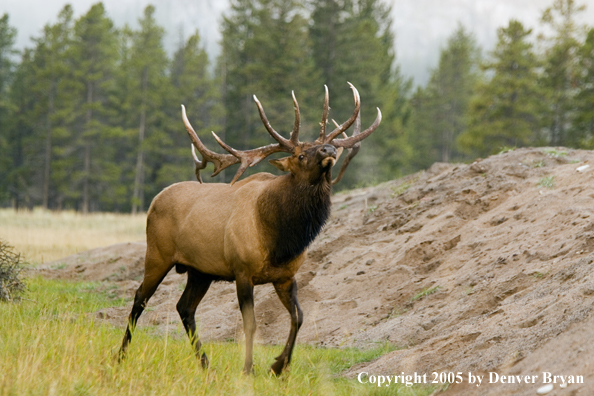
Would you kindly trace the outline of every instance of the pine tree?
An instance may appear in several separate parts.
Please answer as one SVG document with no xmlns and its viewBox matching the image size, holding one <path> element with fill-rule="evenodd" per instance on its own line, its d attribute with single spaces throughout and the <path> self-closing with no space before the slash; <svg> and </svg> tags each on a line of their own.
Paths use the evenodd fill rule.
<svg viewBox="0 0 594 396">
<path fill-rule="evenodd" d="M 0 203 L 8 199 L 8 176 L 11 165 L 11 143 L 9 133 L 9 119 L 12 115 L 13 111 L 13 105 L 10 101 L 10 92 L 9 88 L 13 79 L 14 65 L 12 58 L 16 51 L 13 49 L 16 35 L 16 29 L 10 26 L 8 14 L 4 14 L 0 20 Z"/>
<path fill-rule="evenodd" d="M 156 169 L 159 164 L 158 152 L 164 137 L 163 130 L 166 118 L 163 110 L 164 100 L 167 96 L 167 80 L 166 73 L 168 65 L 168 59 L 163 47 L 164 29 L 158 25 L 154 17 L 155 8 L 149 5 L 145 9 L 143 18 L 139 21 L 141 29 L 133 34 L 129 64 L 135 80 L 132 89 L 133 110 L 138 121 L 138 143 L 136 147 L 136 161 L 133 193 L 132 200 L 132 214 L 144 210 L 145 195 L 157 193 L 153 190 L 145 192 L 145 176 L 155 179 L 156 175 Z M 147 160 L 152 164 L 147 164 L 145 156 L 148 152 L 152 156 Z"/>
<path fill-rule="evenodd" d="M 479 84 L 476 90 L 477 92 L 470 104 L 469 117 L 469 128 L 459 136 L 458 142 L 462 148 L 476 156 L 486 156 L 500 151 L 502 147 L 511 147 L 532 145 L 539 143 L 542 115 L 544 110 L 542 106 L 542 93 L 538 86 L 538 78 L 537 71 L 539 64 L 528 37 L 531 33 L 519 21 L 511 20 L 506 28 L 498 28 L 498 41 L 489 61 L 484 63 L 483 68 L 491 78 Z"/>
<path fill-rule="evenodd" d="M 579 73 L 577 58 L 579 49 L 581 44 L 583 27 L 577 24 L 576 19 L 579 14 L 584 11 L 585 6 L 578 6 L 574 0 L 555 0 L 552 6 L 546 9 L 541 19 L 542 23 L 553 32 L 553 37 L 542 38 L 546 46 L 545 50 L 544 73 L 541 80 L 541 84 L 545 90 L 547 104 L 549 108 L 545 121 L 549 134 L 549 144 L 554 145 L 566 145 L 575 146 L 579 144 L 579 136 L 571 136 L 570 126 L 575 106 L 575 79 Z"/>
<path fill-rule="evenodd" d="M 36 44 L 33 56 L 33 84 L 31 88 L 31 94 L 35 95 L 36 99 L 35 107 L 30 115 L 40 123 L 34 127 L 44 136 L 38 136 L 39 140 L 44 142 L 44 146 L 36 156 L 43 159 L 41 183 L 31 179 L 32 184 L 42 186 L 40 193 L 43 208 L 50 208 L 50 198 L 54 198 L 54 203 L 57 208 L 62 208 L 64 201 L 70 199 L 76 199 L 78 195 L 77 191 L 71 188 L 69 174 L 73 167 L 69 149 L 73 143 L 71 131 L 68 127 L 72 121 L 74 112 L 73 82 L 71 77 L 72 67 L 72 59 L 68 56 L 72 44 L 73 22 L 73 13 L 71 5 L 67 5 L 59 12 L 57 24 L 51 25 L 45 25 L 43 32 L 43 36 L 35 40 Z"/>
<path fill-rule="evenodd" d="M 174 101 L 177 105 L 168 109 L 170 120 L 168 130 L 170 144 L 166 149 L 167 158 L 157 177 L 158 186 L 163 187 L 180 180 L 189 179 L 196 180 L 190 154 L 190 141 L 181 120 L 181 114 L 179 104 L 184 104 L 191 119 L 192 124 L 198 134 L 206 143 L 210 147 L 214 148 L 219 145 L 210 137 L 210 131 L 221 131 L 222 127 L 221 122 L 223 110 L 220 100 L 220 83 L 209 73 L 210 65 L 208 56 L 205 50 L 201 45 L 199 33 L 195 32 L 175 53 L 172 61 L 170 75 L 170 82 L 172 86 Z"/>
<path fill-rule="evenodd" d="M 107 17 L 102 3 L 97 3 L 83 16 L 76 23 L 74 29 L 75 33 L 71 53 L 72 58 L 76 60 L 76 65 L 74 69 L 74 78 L 78 84 L 79 103 L 76 124 L 81 133 L 77 137 L 77 144 L 83 154 L 82 164 L 78 165 L 72 176 L 76 179 L 80 179 L 82 194 L 81 211 L 86 214 L 90 208 L 91 197 L 93 188 L 98 199 L 101 191 L 108 191 L 109 180 L 112 173 L 118 171 L 111 166 L 113 162 L 111 156 L 112 146 L 107 138 L 109 125 L 105 104 L 114 81 L 113 76 L 117 60 L 117 48 L 116 33 L 111 20 Z"/>
<path fill-rule="evenodd" d="M 108 131 L 110 138 L 113 142 L 110 155 L 113 159 L 114 168 L 110 172 L 112 182 L 107 193 L 101 196 L 103 209 L 121 212 L 130 212 L 132 208 L 132 198 L 134 189 L 135 169 L 138 147 L 138 121 L 139 117 L 137 101 L 138 91 L 138 79 L 134 69 L 131 64 L 133 49 L 134 33 L 127 25 L 117 33 L 117 66 L 114 72 L 114 83 L 111 87 L 109 98 L 105 105 L 109 116 L 109 123 L 110 127 Z"/>
<path fill-rule="evenodd" d="M 17 210 L 24 205 L 31 209 L 35 203 L 32 197 L 32 190 L 34 185 L 31 181 L 35 175 L 39 174 L 40 164 L 39 158 L 43 158 L 37 149 L 42 147 L 37 143 L 40 137 L 35 119 L 32 115 L 35 111 L 36 99 L 32 88 L 36 85 L 33 60 L 33 50 L 25 49 L 22 54 L 21 59 L 15 71 L 10 90 L 10 101 L 12 108 L 10 116 L 6 123 L 7 127 L 8 151 L 0 160 L 5 162 L 7 166 L 3 168 L 5 177 L 4 182 L 10 196 L 12 206 Z"/>
<path fill-rule="evenodd" d="M 579 147 L 594 149 L 594 28 L 591 28 L 588 33 L 584 44 L 580 49 L 578 54 L 579 62 L 579 73 L 577 79 L 577 85 L 580 89 L 575 98 L 576 105 L 572 128 L 570 134 Z"/>
<path fill-rule="evenodd" d="M 409 165 L 412 171 L 415 171 L 428 168 L 435 162 L 439 162 L 441 158 L 441 148 L 439 142 L 439 134 L 434 122 L 437 118 L 437 113 L 439 108 L 439 104 L 436 97 L 431 95 L 428 87 L 418 87 L 410 99 L 411 112 L 410 121 L 406 131 L 408 139 L 413 148 L 413 154 Z"/>
<path fill-rule="evenodd" d="M 392 23 L 390 7 L 379 0 L 323 0 L 313 2 L 310 33 L 313 46 L 313 54 L 317 69 L 322 72 L 322 79 L 333 91 L 331 98 L 332 116 L 340 121 L 349 117 L 352 111 L 352 98 L 346 94 L 344 88 L 346 81 L 352 82 L 359 90 L 362 97 L 362 120 L 371 122 L 376 113 L 375 108 L 379 107 L 383 114 L 382 127 L 365 141 L 365 147 L 354 161 L 356 165 L 349 170 L 340 186 L 345 187 L 368 183 L 371 179 L 377 181 L 396 177 L 403 170 L 410 154 L 410 149 L 404 134 L 404 127 L 408 112 L 408 102 L 407 97 L 411 82 L 400 75 L 400 71 L 395 63 L 394 36 L 391 29 Z"/>
<path fill-rule="evenodd" d="M 223 135 L 226 142 L 239 149 L 243 149 L 270 144 L 270 138 L 264 130 L 252 98 L 255 94 L 263 105 L 269 120 L 276 129 L 286 134 L 293 128 L 293 105 L 290 92 L 294 90 L 301 107 L 303 139 L 321 115 L 321 108 L 323 101 L 323 87 L 318 81 L 310 51 L 310 46 L 307 29 L 307 21 L 302 15 L 303 10 L 295 0 L 233 0 L 231 4 L 230 13 L 223 18 L 222 29 L 223 33 L 222 50 L 219 60 L 219 68 L 222 72 L 223 91 L 222 98 L 225 109 L 225 131 Z"/>
<path fill-rule="evenodd" d="M 460 25 L 448 40 L 447 45 L 441 52 L 438 67 L 432 71 L 429 83 L 424 89 L 418 90 L 413 99 L 412 125 L 409 131 L 410 139 L 415 149 L 415 153 L 412 163 L 415 168 L 426 168 L 436 161 L 448 162 L 462 159 L 462 154 L 456 145 L 456 138 L 466 130 L 467 124 L 466 118 L 470 100 L 478 77 L 477 67 L 480 55 L 479 50 L 472 35 Z"/>
<path fill-rule="evenodd" d="M 338 79 L 346 76 L 337 76 L 336 70 L 337 64 L 344 60 L 345 57 L 351 55 L 351 53 L 344 54 L 345 47 L 348 43 L 348 39 L 350 28 L 346 23 L 346 14 L 353 14 L 353 8 L 350 0 L 322 0 L 318 1 L 313 1 L 312 4 L 310 35 L 312 44 L 313 54 L 316 66 L 321 73 L 323 82 L 332 88 L 344 85 L 344 81 Z"/>
<path fill-rule="evenodd" d="M 12 58 L 17 51 L 13 48 L 16 35 L 16 28 L 10 26 L 8 14 L 4 14 L 0 20 L 0 123 L 7 118 L 10 106 L 7 99 L 12 76 L 15 66 Z M 2 124 L 0 124 L 0 128 L 2 128 Z"/>
</svg>

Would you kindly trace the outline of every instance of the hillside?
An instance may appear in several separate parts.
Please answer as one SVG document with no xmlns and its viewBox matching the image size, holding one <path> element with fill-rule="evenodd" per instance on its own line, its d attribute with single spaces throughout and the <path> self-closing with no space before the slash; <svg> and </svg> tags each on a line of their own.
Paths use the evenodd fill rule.
<svg viewBox="0 0 594 396">
<path fill-rule="evenodd" d="M 570 385 L 565 390 L 558 387 L 550 395 L 588 395 L 594 379 L 594 345 L 588 342 L 594 338 L 594 272 L 594 152 L 559 148 L 519 149 L 465 165 L 435 164 L 428 170 L 392 182 L 333 196 L 333 216 L 310 250 L 309 257 L 297 276 L 300 301 L 306 317 L 297 342 L 336 347 L 349 346 L 365 347 L 378 342 L 391 342 L 402 348 L 377 360 L 354 368 L 347 375 L 355 376 L 362 371 L 377 374 L 417 373 L 443 371 L 532 375 L 547 371 L 557 375 L 583 375 L 585 384 Z M 131 243 L 94 250 L 45 265 L 43 272 L 47 276 L 115 282 L 119 287 L 118 292 L 130 298 L 140 283 L 144 250 L 143 243 Z M 233 284 L 216 283 L 211 288 L 197 311 L 202 340 L 241 339 L 242 324 Z M 152 309 L 142 315 L 138 325 L 151 325 L 185 338 L 175 307 L 186 276 L 170 273 L 149 304 Z M 284 343 L 289 330 L 289 317 L 270 286 L 256 287 L 257 340 L 262 343 Z M 483 384 L 479 389 L 466 385 L 449 387 L 447 395 L 533 395 L 540 384 Z M 123 328 L 130 306 L 100 310 L 96 316 Z"/>
</svg>

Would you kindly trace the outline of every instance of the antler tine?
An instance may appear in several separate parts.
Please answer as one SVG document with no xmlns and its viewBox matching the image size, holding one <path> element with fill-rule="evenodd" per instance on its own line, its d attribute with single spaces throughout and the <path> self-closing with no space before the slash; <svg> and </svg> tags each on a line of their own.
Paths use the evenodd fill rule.
<svg viewBox="0 0 594 396">
<path fill-rule="evenodd" d="M 240 162 L 235 156 L 228 154 L 218 154 L 206 148 L 199 138 L 189 121 L 186 114 L 185 106 L 181 104 L 182 112 L 182 118 L 188 134 L 195 148 L 201 153 L 203 160 L 200 161 L 193 150 L 194 161 L 196 166 L 196 175 L 199 182 L 202 183 L 202 179 L 200 174 L 200 170 L 204 169 L 208 162 L 213 162 L 215 170 L 212 176 L 214 176 L 227 167 Z"/>
<path fill-rule="evenodd" d="M 219 138 L 213 131 L 212 134 L 219 144 L 240 162 L 240 166 L 230 184 L 233 185 L 238 180 L 248 167 L 251 167 L 257 164 L 265 158 L 270 155 L 277 152 L 292 152 L 292 149 L 279 144 L 273 144 L 250 150 L 244 151 L 237 150 L 228 145 Z"/>
<path fill-rule="evenodd" d="M 320 133 L 318 139 L 315 141 L 321 143 L 325 142 L 326 134 L 325 135 L 326 130 L 326 126 L 328 121 L 329 105 L 329 96 L 328 87 L 324 84 L 325 93 L 323 110 L 322 119 L 320 123 L 321 128 L 320 129 Z"/>
<path fill-rule="evenodd" d="M 340 171 L 338 175 L 332 182 L 333 185 L 336 184 L 341 181 L 342 178 L 350 162 L 354 156 L 356 156 L 360 148 L 360 146 L 356 146 L 351 149 L 348 149 L 349 154 L 348 155 L 345 159 L 341 167 Z"/>
<path fill-rule="evenodd" d="M 355 108 L 353 113 L 351 117 L 344 123 L 338 127 L 327 136 L 324 141 L 325 143 L 329 143 L 339 135 L 348 129 L 353 123 L 356 119 L 359 113 L 360 109 L 360 97 L 357 89 L 349 82 L 348 84 L 352 88 L 355 104 Z"/>
<path fill-rule="evenodd" d="M 336 147 L 354 148 L 356 144 L 364 139 L 374 132 L 380 124 L 382 119 L 382 115 L 380 110 L 381 109 L 377 108 L 377 115 L 376 119 L 372 125 L 364 131 L 356 135 L 354 134 L 350 137 L 343 139 L 336 139 L 330 142 Z"/>
<path fill-rule="evenodd" d="M 254 94 L 253 98 L 258 108 L 259 113 L 262 121 L 265 127 L 270 134 L 279 144 L 288 148 L 293 148 L 291 141 L 290 141 L 281 136 L 278 132 L 273 129 L 266 116 L 263 108 L 260 102 Z"/>
<path fill-rule="evenodd" d="M 338 175 L 332 182 L 333 185 L 340 182 L 350 162 L 357 154 L 360 149 L 361 143 L 360 141 L 351 146 L 353 147 L 348 149 L 348 155 L 343 162 L 340 170 Z M 359 110 L 355 123 L 353 134 L 353 136 L 359 135 L 361 131 L 361 118 Z M 346 140 L 349 137 L 343 132 L 342 135 Z M 332 120 L 336 127 L 339 128 L 339 126 L 336 121 Z"/>
<path fill-rule="evenodd" d="M 299 106 L 295 96 L 294 91 L 292 91 L 292 98 L 294 103 L 295 115 L 295 120 L 293 130 L 291 133 L 290 137 L 290 141 L 293 146 L 298 146 L 299 144 L 299 140 L 298 138 L 300 126 L 300 117 Z"/>
<path fill-rule="evenodd" d="M 192 155 L 195 165 L 195 172 L 197 179 L 200 183 L 203 183 L 202 176 L 201 178 L 200 170 L 204 168 L 205 167 L 199 159 L 196 153 L 194 144 L 191 144 L 191 147 Z"/>
</svg>

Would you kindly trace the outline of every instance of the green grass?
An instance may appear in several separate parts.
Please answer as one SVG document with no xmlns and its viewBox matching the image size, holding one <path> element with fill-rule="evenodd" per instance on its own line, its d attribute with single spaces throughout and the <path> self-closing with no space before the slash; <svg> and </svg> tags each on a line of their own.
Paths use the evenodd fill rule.
<svg viewBox="0 0 594 396">
<path fill-rule="evenodd" d="M 440 288 L 440 286 L 434 286 L 436 287 L 428 288 L 424 289 L 419 292 L 412 297 L 411 300 L 411 301 L 415 301 L 420 299 L 426 296 L 436 293 Z"/>
<path fill-rule="evenodd" d="M 546 148 L 548 149 L 543 149 L 543 153 L 555 158 L 568 156 L 567 155 L 567 152 L 563 150 L 558 150 L 554 148 Z"/>
<path fill-rule="evenodd" d="M 126 360 L 119 365 L 114 359 L 123 335 L 123 330 L 95 320 L 91 313 L 101 308 L 130 303 L 109 298 L 109 288 L 99 283 L 75 283 L 35 278 L 29 280 L 29 290 L 21 304 L 0 303 L 0 396 L 20 395 L 275 395 L 429 395 L 434 388 L 416 386 L 411 388 L 394 386 L 378 388 L 371 384 L 360 384 L 357 380 L 341 377 L 340 373 L 358 363 L 372 360 L 395 349 L 388 343 L 369 350 L 320 348 L 298 345 L 295 350 L 290 371 L 277 378 L 268 374 L 269 366 L 283 346 L 256 346 L 254 352 L 255 376 L 246 376 L 241 373 L 244 356 L 244 346 L 240 343 L 207 343 L 204 347 L 212 366 L 207 370 L 201 369 L 193 354 L 188 340 L 174 324 L 167 335 L 158 335 L 145 326 L 137 329 Z"/>
<path fill-rule="evenodd" d="M 539 180 L 537 184 L 538 187 L 542 187 L 550 189 L 553 189 L 555 186 L 555 176 L 547 176 L 540 179 Z"/>
<path fill-rule="evenodd" d="M 501 147 L 500 148 L 498 154 L 503 154 L 508 152 L 512 152 L 518 148 L 514 146 L 512 147 L 507 146 L 503 146 Z"/>
<path fill-rule="evenodd" d="M 546 166 L 546 162 L 544 160 L 541 160 L 537 161 L 533 161 L 531 167 L 534 168 L 541 168 Z"/>
<path fill-rule="evenodd" d="M 548 273 L 548 271 L 544 272 L 535 271 L 535 272 L 531 274 L 532 278 L 533 276 L 535 280 L 540 280 L 544 278 Z"/>
<path fill-rule="evenodd" d="M 393 198 L 399 196 L 407 191 L 412 185 L 414 181 L 406 181 L 408 182 L 404 182 L 396 187 L 391 187 L 392 192 L 391 197 Z"/>
</svg>

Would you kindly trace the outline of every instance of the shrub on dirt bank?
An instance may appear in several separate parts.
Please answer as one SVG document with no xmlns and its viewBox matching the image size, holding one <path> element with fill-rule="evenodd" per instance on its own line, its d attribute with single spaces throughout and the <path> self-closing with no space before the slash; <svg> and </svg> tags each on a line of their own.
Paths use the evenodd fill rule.
<svg viewBox="0 0 594 396">
<path fill-rule="evenodd" d="M 23 269 L 23 261 L 20 254 L 15 252 L 13 247 L 8 244 L 4 241 L 0 240 L 0 301 L 12 301 L 19 300 L 22 293 L 25 290 L 26 286 L 21 277 L 21 273 Z"/>
</svg>

